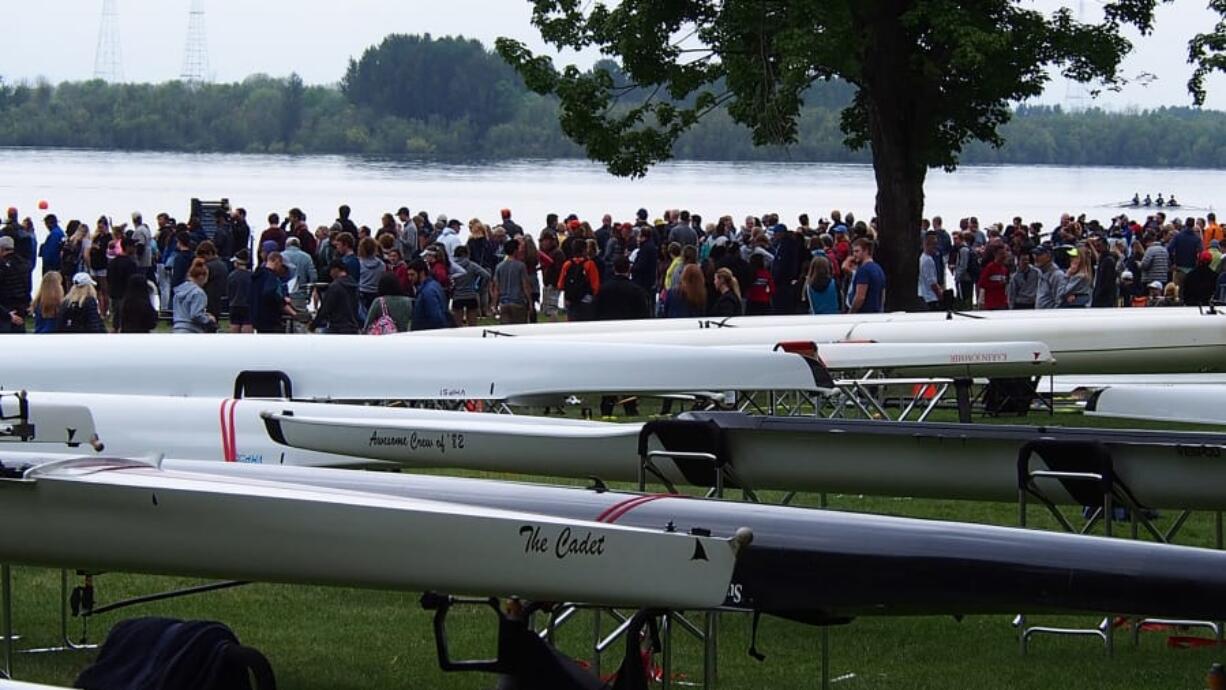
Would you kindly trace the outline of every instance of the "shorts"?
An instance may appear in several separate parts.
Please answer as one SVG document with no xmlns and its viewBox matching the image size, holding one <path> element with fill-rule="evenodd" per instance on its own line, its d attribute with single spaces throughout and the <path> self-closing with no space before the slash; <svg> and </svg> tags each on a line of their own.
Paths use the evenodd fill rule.
<svg viewBox="0 0 1226 690">
<path fill-rule="evenodd" d="M 545 286 L 543 290 L 541 305 L 541 314 L 547 317 L 555 317 L 560 311 L 559 305 L 560 291 L 556 288 Z"/>
<path fill-rule="evenodd" d="M 251 324 L 250 310 L 249 307 L 240 307 L 236 306 L 230 308 L 229 321 L 231 325 L 246 326 Z"/>
<path fill-rule="evenodd" d="M 452 309 L 457 310 L 461 310 L 465 309 L 472 310 L 477 310 L 479 306 L 477 298 L 473 297 L 474 298 L 453 299 L 452 304 Z"/>
</svg>

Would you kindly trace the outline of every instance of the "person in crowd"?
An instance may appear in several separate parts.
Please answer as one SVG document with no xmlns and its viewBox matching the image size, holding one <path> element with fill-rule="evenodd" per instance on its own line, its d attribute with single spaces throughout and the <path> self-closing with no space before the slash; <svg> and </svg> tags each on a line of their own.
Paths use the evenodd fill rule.
<svg viewBox="0 0 1226 690">
<path fill-rule="evenodd" d="M 512 219 L 512 213 L 510 209 L 505 208 L 501 210 L 501 216 L 502 220 L 501 225 L 505 230 L 507 239 L 514 239 L 524 234 L 523 228 Z"/>
<path fill-rule="evenodd" d="M 144 276 L 144 272 L 137 264 L 134 257 L 136 250 L 135 241 L 129 237 L 125 237 L 121 240 L 119 253 L 109 261 L 107 272 L 108 278 L 107 289 L 110 305 L 112 321 L 112 328 L 117 332 L 121 331 L 123 308 L 123 301 L 126 294 L 128 279 L 134 275 Z"/>
<path fill-rule="evenodd" d="M 9 234 L 0 235 L 0 333 L 26 333 L 25 320 L 30 304 L 31 282 L 28 262 L 16 253 L 14 240 Z"/>
<path fill-rule="evenodd" d="M 48 214 L 44 219 L 44 224 L 47 230 L 47 235 L 38 251 L 42 264 L 42 273 L 55 272 L 59 273 L 61 268 L 61 261 L 62 247 L 66 237 L 65 231 L 60 226 L 56 215 Z"/>
<path fill-rule="evenodd" d="M 1164 285 L 1170 278 L 1170 255 L 1166 246 L 1160 241 L 1154 241 L 1147 246 L 1140 265 L 1142 280 L 1147 285 L 1153 282 L 1158 282 Z"/>
<path fill-rule="evenodd" d="M 459 326 L 477 326 L 480 313 L 480 294 L 488 291 L 492 276 L 484 267 L 470 260 L 469 249 L 465 244 L 455 248 L 455 265 L 464 271 L 453 280 L 453 290 L 451 308 L 455 323 Z"/>
<path fill-rule="evenodd" d="M 700 317 L 704 316 L 707 305 L 707 293 L 702 270 L 695 264 L 686 264 L 682 272 L 681 277 L 676 286 L 665 294 L 663 313 L 664 318 L 679 318 Z"/>
<path fill-rule="evenodd" d="M 1010 278 L 1007 287 L 1007 298 L 1010 309 L 1032 310 L 1036 308 L 1037 297 L 1040 280 L 1040 272 L 1032 266 L 1033 258 L 1032 252 L 1024 248 L 1017 255 L 1017 269 Z"/>
<path fill-rule="evenodd" d="M 64 281 L 63 288 L 67 290 L 70 286 L 69 282 L 72 276 L 84 269 L 88 243 L 88 227 L 75 219 L 68 222 L 65 232 L 66 237 L 60 248 L 59 271 Z"/>
<path fill-rule="evenodd" d="M 1196 234 L 1195 221 L 1192 217 L 1188 217 L 1183 226 L 1175 236 L 1167 245 L 1166 249 L 1173 265 L 1172 281 L 1180 287 L 1187 275 L 1195 268 L 1198 255 L 1203 251 L 1203 244 L 1201 238 Z"/>
<path fill-rule="evenodd" d="M 493 277 L 491 302 L 497 306 L 499 322 L 505 324 L 527 323 L 529 316 L 529 301 L 531 293 L 531 286 L 524 263 L 518 258 L 521 254 L 520 241 L 516 239 L 508 239 L 504 246 L 505 257 L 496 269 Z"/>
<path fill-rule="evenodd" d="M 874 246 L 873 241 L 861 236 L 853 243 L 852 258 L 856 268 L 852 283 L 851 303 L 849 311 L 853 313 L 879 313 L 884 311 L 884 299 L 886 287 L 886 279 L 884 271 L 873 259 Z"/>
<path fill-rule="evenodd" d="M 631 266 L 629 260 L 624 254 L 613 262 L 611 279 L 602 283 L 600 292 L 595 296 L 593 304 L 593 320 L 616 320 L 645 319 L 651 317 L 651 299 L 649 294 L 630 279 Z"/>
<path fill-rule="evenodd" d="M 557 287 L 561 279 L 563 265 L 567 262 L 560 248 L 556 233 L 548 232 L 543 232 L 538 243 L 538 261 L 540 265 L 542 286 L 540 315 L 552 322 L 557 322 L 560 311 L 560 303 L 563 291 Z"/>
<path fill-rule="evenodd" d="M 929 311 L 941 311 L 944 300 L 944 289 L 940 275 L 943 267 L 938 250 L 938 235 L 930 230 L 923 238 L 923 247 L 919 261 L 918 286 L 918 295 Z"/>
<path fill-rule="evenodd" d="M 1172 280 L 1163 287 L 1159 296 L 1152 306 L 1163 307 L 1176 307 L 1183 306 L 1180 287 Z"/>
<path fill-rule="evenodd" d="M 746 307 L 745 314 L 750 315 L 766 315 L 771 313 L 771 300 L 776 288 L 773 277 L 766 267 L 765 254 L 754 253 L 749 256 L 749 263 L 752 273 L 752 280 L 746 298 Z"/>
<path fill-rule="evenodd" d="M 274 251 L 280 252 L 284 250 L 286 240 L 288 235 L 281 225 L 281 219 L 278 213 L 270 213 L 267 218 L 268 226 L 261 234 L 259 238 L 259 245 L 263 254 L 263 248 L 267 242 L 275 242 Z M 264 260 L 263 255 L 258 260 Z"/>
<path fill-rule="evenodd" d="M 267 252 L 262 264 L 251 274 L 248 304 L 252 329 L 257 333 L 282 333 L 286 332 L 283 316 L 295 316 L 281 277 L 286 270 L 281 253 L 275 250 Z"/>
<path fill-rule="evenodd" d="M 710 316 L 726 317 L 744 315 L 744 303 L 738 279 L 729 268 L 720 268 L 715 270 L 714 279 L 714 286 L 718 295 L 710 310 Z"/>
<path fill-rule="evenodd" d="M 448 318 L 447 299 L 442 286 L 423 262 L 417 260 L 410 267 L 417 280 L 417 296 L 414 304 L 411 330 L 416 331 L 444 329 L 451 325 Z M 527 315 L 527 306 L 524 304 L 524 314 Z M 523 287 L 527 288 L 526 281 Z"/>
<path fill-rule="evenodd" d="M 101 313 L 97 289 L 98 285 L 88 273 L 82 272 L 75 275 L 72 280 L 72 287 L 67 294 L 57 317 L 54 333 L 83 333 L 102 334 L 107 332 Z"/>
<path fill-rule="evenodd" d="M 811 314 L 840 314 L 838 286 L 832 274 L 832 264 L 825 252 L 823 251 L 811 258 L 805 281 L 806 297 Z"/>
<path fill-rule="evenodd" d="M 377 296 L 369 308 L 362 332 L 369 335 L 385 335 L 410 331 L 415 301 L 404 294 L 399 280 L 393 273 L 385 272 L 380 276 Z"/>
<path fill-rule="evenodd" d="M 372 238 L 362 238 L 358 245 L 357 257 L 360 268 L 358 276 L 359 306 L 359 312 L 360 318 L 364 318 L 369 306 L 377 296 L 379 279 L 382 275 L 386 266 L 384 262 L 378 255 L 378 246 Z"/>
<path fill-rule="evenodd" d="M 592 319 L 593 304 L 600 290 L 600 275 L 596 263 L 589 255 L 584 245 L 578 245 L 577 254 L 563 263 L 559 272 L 556 287 L 563 295 L 568 321 L 583 321 Z"/>
<path fill-rule="evenodd" d="M 1186 276 L 1182 287 L 1183 301 L 1186 306 L 1208 306 L 1213 302 L 1217 288 L 1218 276 L 1211 267 L 1213 256 L 1210 251 L 1202 251 L 1197 259 L 1197 266 Z"/>
<path fill-rule="evenodd" d="M 209 273 L 204 258 L 196 258 L 188 271 L 188 279 L 175 290 L 173 301 L 173 332 L 177 334 L 197 334 L 216 331 L 217 319 L 207 311 L 207 296 L 203 288 L 209 279 Z"/>
<path fill-rule="evenodd" d="M 1060 303 L 1060 294 L 1062 293 L 1066 275 L 1055 266 L 1051 248 L 1045 244 L 1037 246 L 1034 251 L 1035 265 L 1039 273 L 1039 284 L 1036 296 L 1036 307 L 1042 309 L 1057 308 Z"/>
<path fill-rule="evenodd" d="M 187 273 L 194 259 L 190 235 L 184 230 L 177 230 L 175 236 L 175 249 L 169 260 L 171 271 L 170 277 L 172 292 L 187 279 Z"/>
<path fill-rule="evenodd" d="M 324 293 L 318 310 L 311 326 L 318 332 L 333 334 L 359 334 L 358 314 L 359 310 L 357 282 L 348 274 L 348 265 L 344 260 L 336 259 L 329 267 L 330 282 Z"/>
<path fill-rule="evenodd" d="M 147 334 L 153 332 L 158 327 L 158 314 L 152 303 L 149 282 L 143 273 L 136 273 L 128 277 L 122 302 L 121 313 L 116 332 L 128 334 L 137 333 Z"/>
<path fill-rule="evenodd" d="M 283 263 L 289 267 L 293 288 L 288 295 L 296 312 L 305 313 L 312 290 L 312 286 L 318 282 L 318 275 L 314 259 L 301 248 L 301 240 L 297 237 L 287 237 L 285 250 L 282 254 Z"/>
<path fill-rule="evenodd" d="M 776 289 L 772 296 L 772 312 L 781 315 L 795 314 L 800 287 L 800 274 L 803 250 L 800 237 L 782 224 L 775 224 L 772 229 L 773 249 L 774 259 L 771 263 L 771 270 Z"/>
<path fill-rule="evenodd" d="M 32 309 L 34 320 L 34 333 L 39 334 L 55 333 L 58 322 L 58 317 L 63 305 L 65 295 L 62 276 L 56 271 L 50 271 L 43 274 L 38 290 L 34 298 Z"/>
<path fill-rule="evenodd" d="M 950 269 L 954 277 L 956 292 L 956 298 L 960 309 L 968 310 L 972 307 L 974 302 L 975 284 L 979 278 L 980 268 L 978 256 L 973 247 L 973 236 L 965 232 L 955 231 L 952 236 L 953 246 L 950 261 Z"/>
<path fill-rule="evenodd" d="M 226 278 L 226 291 L 229 298 L 229 329 L 230 333 L 249 334 L 254 332 L 250 305 L 252 278 L 252 273 L 249 268 L 250 255 L 246 249 L 241 249 L 236 252 L 233 261 L 233 269 Z"/>
<path fill-rule="evenodd" d="M 101 313 L 105 315 L 109 308 L 109 292 L 107 284 L 107 277 L 109 262 L 113 252 L 108 256 L 109 247 L 113 239 L 108 220 L 104 217 L 100 217 L 96 223 L 95 230 L 88 253 L 88 272 L 93 279 L 98 291 Z"/>
<path fill-rule="evenodd" d="M 540 266 L 539 251 L 533 238 L 530 234 L 525 233 L 521 239 L 521 259 L 525 266 L 529 281 L 530 292 L 529 299 L 530 321 L 536 323 L 539 317 L 537 307 L 541 300 L 543 291 L 540 279 Z"/>
<path fill-rule="evenodd" d="M 198 245 L 196 251 L 197 258 L 203 259 L 209 273 L 207 281 L 203 286 L 207 299 L 206 309 L 216 322 L 220 322 L 224 303 L 227 297 L 227 280 L 230 267 L 219 255 L 213 241 L 207 240 Z"/>
<path fill-rule="evenodd" d="M 1009 271 L 1007 266 L 1008 256 L 1008 248 L 1002 243 L 988 244 L 985 249 L 985 255 L 990 259 L 983 267 L 976 285 L 978 289 L 978 301 L 982 310 L 995 310 L 1008 309 L 1007 286 L 1009 278 Z"/>
<path fill-rule="evenodd" d="M 1067 271 L 1063 287 L 1059 295 L 1059 307 L 1064 308 L 1077 308 L 1086 307 L 1091 303 L 1093 276 L 1087 250 L 1073 248 L 1068 251 L 1070 265 Z"/>
<path fill-rule="evenodd" d="M 1118 306 L 1119 297 L 1118 256 L 1109 246 L 1106 239 L 1100 235 L 1096 235 L 1091 239 L 1090 248 L 1096 262 L 1093 272 L 1093 286 L 1090 306 L 1096 308 L 1109 308 Z"/>
</svg>

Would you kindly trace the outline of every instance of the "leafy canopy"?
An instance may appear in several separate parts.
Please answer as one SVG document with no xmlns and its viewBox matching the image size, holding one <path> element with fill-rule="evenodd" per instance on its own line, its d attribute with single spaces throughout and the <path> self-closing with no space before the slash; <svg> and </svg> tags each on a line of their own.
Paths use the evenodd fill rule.
<svg viewBox="0 0 1226 690">
<path fill-rule="evenodd" d="M 1079 23 L 1067 7 L 1045 15 L 1016 0 L 622 0 L 614 6 L 569 0 L 533 0 L 533 22 L 547 42 L 563 50 L 594 47 L 621 66 L 623 75 L 601 64 L 585 72 L 572 65 L 558 69 L 549 58 L 534 54 L 518 41 L 499 38 L 496 50 L 518 70 L 531 90 L 560 97 L 562 129 L 615 174 L 639 176 L 652 164 L 669 158 L 678 137 L 711 111 L 725 105 L 733 119 L 751 129 L 755 145 L 794 143 L 806 90 L 816 81 L 841 79 L 855 86 L 856 96 L 843 113 L 841 126 L 849 147 L 900 145 L 904 151 L 909 176 L 929 167 L 954 167 L 966 142 L 978 140 L 999 146 L 998 127 L 1010 118 L 1011 104 L 1042 93 L 1052 67 L 1068 78 L 1110 90 L 1123 84 L 1119 63 L 1132 47 L 1120 30 L 1127 24 L 1149 33 L 1157 0 L 1121 0 L 1105 3 L 1103 22 Z M 1226 29 L 1219 43 L 1204 39 L 1206 52 L 1226 45 Z M 639 96 L 626 104 L 627 93 Z"/>
<path fill-rule="evenodd" d="M 391 34 L 380 45 L 366 49 L 360 60 L 351 60 L 341 88 L 351 102 L 381 114 L 424 121 L 437 117 L 449 120 L 457 120 L 467 116 L 480 131 L 512 119 L 518 105 L 521 87 L 513 69 L 495 55 L 487 51 L 479 41 L 455 37 L 432 38 L 429 34 L 417 35 Z"/>
</svg>

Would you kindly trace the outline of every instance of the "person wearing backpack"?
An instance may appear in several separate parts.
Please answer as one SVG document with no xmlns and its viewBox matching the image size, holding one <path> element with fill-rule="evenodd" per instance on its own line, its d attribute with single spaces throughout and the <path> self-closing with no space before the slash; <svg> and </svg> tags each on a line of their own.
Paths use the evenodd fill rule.
<svg viewBox="0 0 1226 690">
<path fill-rule="evenodd" d="M 957 295 L 961 309 L 971 309 L 975 292 L 975 286 L 979 278 L 980 270 L 979 258 L 973 247 L 975 238 L 974 233 L 969 230 L 956 236 L 959 241 L 955 243 L 956 262 L 954 266 L 954 275 L 957 285 Z"/>
<path fill-rule="evenodd" d="M 592 306 L 600 288 L 599 270 L 595 262 L 581 249 L 575 256 L 565 262 L 561 270 L 557 287 L 563 292 L 568 321 L 583 321 L 592 319 Z"/>
<path fill-rule="evenodd" d="M 409 331 L 413 314 L 414 300 L 404 295 L 400 282 L 396 275 L 386 271 L 380 276 L 378 284 L 378 295 L 373 301 L 368 311 L 362 333 L 369 335 L 387 335 Z"/>
<path fill-rule="evenodd" d="M 96 290 L 97 284 L 88 273 L 81 272 L 74 275 L 72 282 L 73 287 L 68 293 L 58 318 L 55 333 L 93 333 L 98 334 L 107 332 L 99 310 L 98 294 Z"/>
</svg>

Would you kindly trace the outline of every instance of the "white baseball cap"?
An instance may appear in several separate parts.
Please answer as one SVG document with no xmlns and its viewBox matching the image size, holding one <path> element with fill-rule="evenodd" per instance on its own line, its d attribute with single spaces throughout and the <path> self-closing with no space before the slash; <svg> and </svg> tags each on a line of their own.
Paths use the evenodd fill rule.
<svg viewBox="0 0 1226 690">
<path fill-rule="evenodd" d="M 84 272 L 79 272 L 74 275 L 72 280 L 73 286 L 92 286 L 96 287 L 97 284 L 89 274 Z"/>
</svg>

